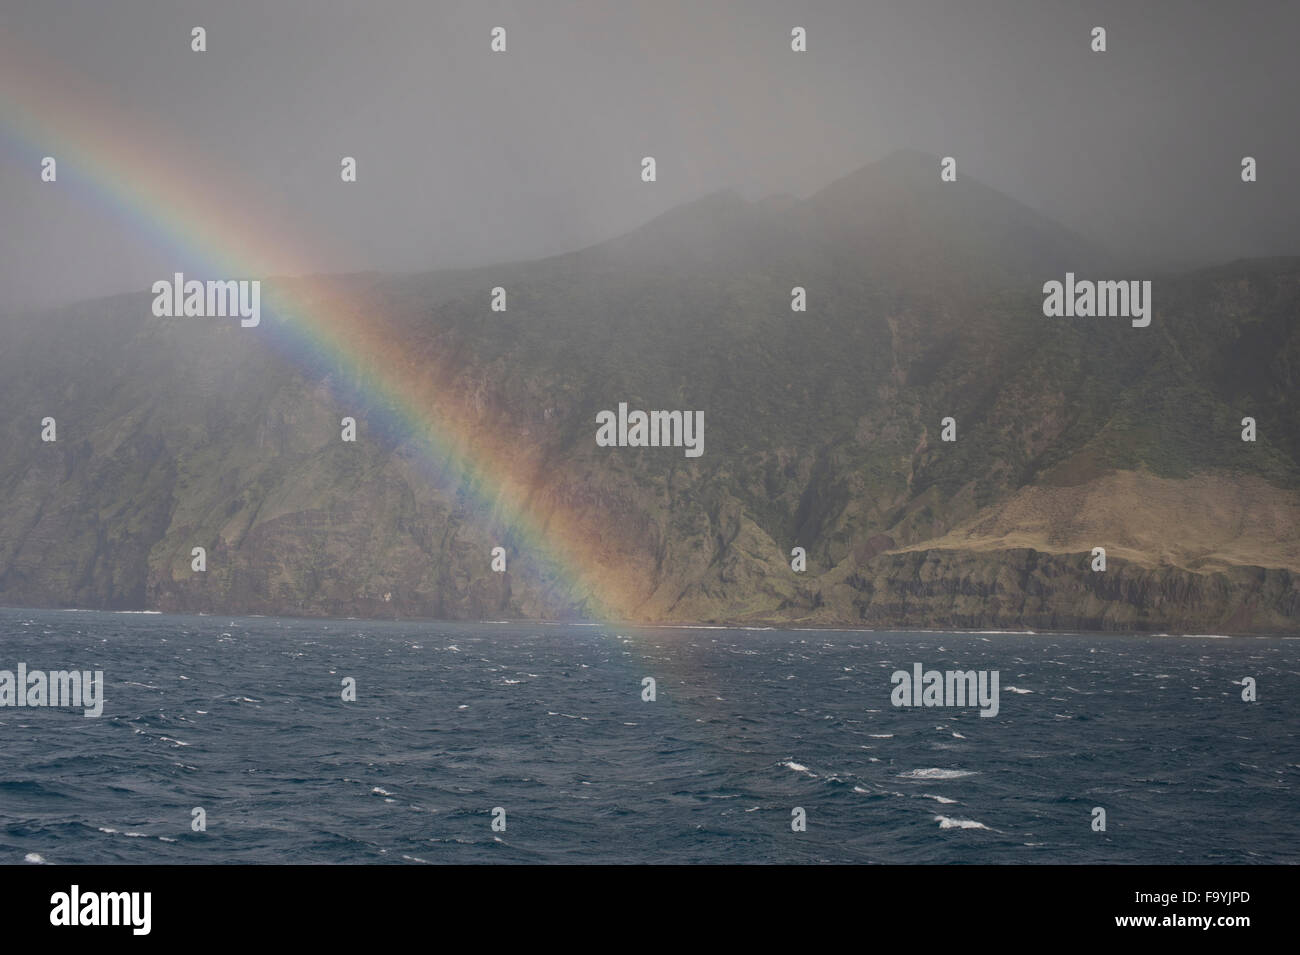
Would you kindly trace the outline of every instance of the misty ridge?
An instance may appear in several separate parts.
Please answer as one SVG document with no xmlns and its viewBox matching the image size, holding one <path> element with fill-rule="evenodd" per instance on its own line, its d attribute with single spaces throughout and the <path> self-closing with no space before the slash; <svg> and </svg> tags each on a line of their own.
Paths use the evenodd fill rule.
<svg viewBox="0 0 1300 955">
<path fill-rule="evenodd" d="M 155 316 L 145 291 L 41 312 L 34 320 L 10 320 L 1 361 L 0 604 L 379 617 L 607 619 L 648 622 L 1295 632 L 1300 562 L 1300 412 L 1295 399 L 1300 258 L 1252 259 L 1181 272 L 1143 270 L 964 173 L 943 181 L 941 157 L 904 149 L 801 198 L 713 192 L 604 243 L 541 259 L 435 272 L 264 279 L 261 326 L 241 329 L 237 319 Z M 597 440 L 600 415 L 621 406 L 700 413 L 709 441 L 699 456 Z M 401 421 L 411 406 L 458 425 L 447 442 L 455 454 L 505 463 L 502 485 L 438 465 Z M 339 355 L 300 348 L 276 310 L 277 297 L 346 311 Z M 1050 314 L 1047 284 L 1132 284 L 1145 321 L 1092 308 Z M 559 572 L 516 530 L 518 512 L 584 559 L 578 572 Z M 41 441 L 44 417 L 57 419 L 57 441 Z M 505 573 L 490 568 L 494 547 L 509 556 Z M 340 441 L 342 419 L 353 419 L 356 442 Z M 205 549 L 206 569 L 192 571 L 193 548 Z"/>
<path fill-rule="evenodd" d="M 109 5 L 50 0 L 7 10 L 0 48 L 6 123 L 0 134 L 0 208 L 11 228 L 0 233 L 0 312 L 140 289 L 173 273 L 211 268 L 210 259 L 177 260 L 185 244 L 213 226 L 193 205 L 260 225 L 249 241 L 256 274 L 205 279 L 484 266 L 587 248 L 726 185 L 752 200 L 784 192 L 806 200 L 849 172 L 903 144 L 961 159 L 962 177 L 984 182 L 1100 244 L 1138 274 L 1206 267 L 1240 258 L 1295 254 L 1297 220 L 1294 43 L 1300 12 L 1293 4 L 1191 5 L 1177 0 L 1079 5 L 1062 1 L 820 0 L 799 14 L 775 0 L 670 0 L 591 11 L 550 0 L 501 14 L 515 41 L 494 51 L 496 15 L 476 3 L 377 0 L 363 41 L 350 8 L 299 4 L 232 0 L 202 11 L 213 41 L 196 53 L 188 25 L 157 14 L 156 0 L 117 0 Z M 628 174 L 645 154 L 658 157 L 664 175 L 648 189 Z M 1245 186 L 1235 173 L 1246 155 L 1260 158 L 1259 181 Z M 59 159 L 58 186 L 35 175 L 47 157 Z M 355 181 L 339 183 L 339 157 L 355 157 Z M 158 231 L 150 216 L 190 210 Z M 1094 49 L 1097 23 L 1110 30 L 1105 52 Z"/>
</svg>

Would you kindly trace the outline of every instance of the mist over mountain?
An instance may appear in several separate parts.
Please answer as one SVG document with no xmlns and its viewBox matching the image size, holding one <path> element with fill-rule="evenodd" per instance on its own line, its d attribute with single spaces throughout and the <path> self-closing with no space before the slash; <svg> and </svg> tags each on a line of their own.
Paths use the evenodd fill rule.
<svg viewBox="0 0 1300 955">
<path fill-rule="evenodd" d="M 399 372 L 274 347 L 275 315 L 253 330 L 227 320 L 153 317 L 147 293 L 81 303 L 8 325 L 0 358 L 0 494 L 0 602 L 8 605 L 478 619 L 608 616 L 627 621 L 930 627 L 1001 627 L 1293 632 L 1300 603 L 1300 410 L 1294 396 L 1300 365 L 1300 258 L 1246 260 L 1179 274 L 1135 274 L 1124 262 L 1011 198 L 964 176 L 941 183 L 938 157 L 904 150 L 838 180 L 805 199 L 717 193 L 677 208 L 616 239 L 561 256 L 475 269 L 337 278 L 338 293 L 357 305 L 348 335 L 395 345 L 384 361 L 401 364 L 403 402 L 473 426 L 456 450 L 505 449 L 530 522 L 585 560 L 558 570 L 512 529 L 514 502 L 496 499 L 491 480 L 454 474 L 425 459 L 366 382 Z M 692 459 L 676 448 L 598 448 L 595 415 L 623 402 L 633 409 L 702 409 L 705 454 Z M 1043 283 L 1077 276 L 1152 280 L 1152 322 L 1139 329 L 1123 317 L 1045 318 Z M 510 555 L 507 574 L 491 572 L 488 552 L 500 544 Z M 357 444 L 338 440 L 342 415 L 357 417 Z M 508 289 L 508 312 L 489 310 L 492 288 Z M 208 570 L 190 571 L 191 547 L 207 548 Z M 58 441 L 42 443 L 40 420 L 57 418 Z M 806 288 L 807 311 L 791 311 L 792 287 Z M 791 571 L 792 548 L 807 550 L 807 571 Z M 1107 549 L 1106 571 L 1091 570 L 1093 547 Z M 1245 416 L 1257 421 L 1257 441 L 1241 440 Z M 939 439 L 950 416 L 957 440 Z"/>
</svg>

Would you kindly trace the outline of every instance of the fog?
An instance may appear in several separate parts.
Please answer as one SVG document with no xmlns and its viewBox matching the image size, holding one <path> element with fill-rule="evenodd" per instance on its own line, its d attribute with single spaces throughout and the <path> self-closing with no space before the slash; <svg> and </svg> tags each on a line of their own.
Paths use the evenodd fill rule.
<svg viewBox="0 0 1300 955">
<path fill-rule="evenodd" d="M 958 172 L 1006 192 L 1144 268 L 1197 265 L 1251 256 L 1299 254 L 1295 90 L 1300 88 L 1300 5 L 1286 2 L 886 2 L 490 2 L 286 0 L 191 3 L 169 0 L 0 2 L 0 308 L 5 311 L 147 288 L 212 251 L 236 257 L 264 276 L 308 271 L 421 270 L 545 256 L 616 236 L 683 202 L 728 186 L 753 199 L 780 192 L 803 196 L 900 147 L 957 158 Z M 250 244 L 207 238 L 204 217 L 157 199 L 180 193 L 203 209 L 227 210 Z M 1258 159 L 1258 182 L 1241 182 L 1241 158 Z M 641 157 L 656 157 L 657 182 L 641 182 Z M 357 183 L 339 178 L 343 156 L 357 158 Z M 490 29 L 507 29 L 507 52 L 490 51 Z M 1107 52 L 1090 50 L 1092 27 L 1107 28 Z M 57 158 L 57 182 L 41 181 L 41 159 Z M 808 52 L 791 52 L 793 27 L 806 28 Z M 195 26 L 207 30 L 207 51 L 190 50 Z"/>
</svg>

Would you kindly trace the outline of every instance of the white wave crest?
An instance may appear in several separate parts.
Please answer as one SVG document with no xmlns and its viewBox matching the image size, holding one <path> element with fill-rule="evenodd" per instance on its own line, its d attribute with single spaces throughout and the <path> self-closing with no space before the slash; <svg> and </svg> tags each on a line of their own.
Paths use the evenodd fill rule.
<svg viewBox="0 0 1300 955">
<path fill-rule="evenodd" d="M 936 768 L 913 769 L 901 774 L 899 778 L 918 779 L 954 779 L 974 775 L 977 771 L 970 771 L 954 769 Z"/>
<path fill-rule="evenodd" d="M 940 828 L 945 829 L 955 828 L 966 829 L 986 829 L 990 828 L 977 821 L 965 819 L 954 819 L 940 815 L 934 817 L 934 820 L 939 823 Z"/>
</svg>

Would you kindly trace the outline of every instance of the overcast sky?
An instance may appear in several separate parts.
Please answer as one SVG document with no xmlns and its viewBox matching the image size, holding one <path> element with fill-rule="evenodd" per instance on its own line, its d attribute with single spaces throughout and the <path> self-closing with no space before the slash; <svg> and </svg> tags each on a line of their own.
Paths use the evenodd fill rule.
<svg viewBox="0 0 1300 955">
<path fill-rule="evenodd" d="M 805 195 L 898 147 L 956 156 L 960 175 L 978 178 L 1124 254 L 1198 263 L 1300 251 L 1300 163 L 1297 159 L 1300 2 L 1086 2 L 706 0 L 443 2 L 436 0 L 0 0 L 0 93 L 21 104 L 45 101 L 56 126 L 66 104 L 86 100 L 124 136 L 213 189 L 304 243 L 292 254 L 258 263 L 266 276 L 298 267 L 304 253 L 319 271 L 417 270 L 539 256 L 578 248 L 619 234 L 686 200 L 729 186 L 753 198 L 775 193 Z M 0 99 L 0 310 L 147 288 L 177 265 L 173 246 L 85 183 L 96 157 L 71 147 L 59 154 L 59 183 L 40 182 L 41 143 Z M 343 185 L 338 164 L 345 154 L 358 158 L 359 182 Z M 1259 159 L 1259 183 L 1240 182 L 1243 155 Z M 643 155 L 657 157 L 658 183 L 639 181 Z M 1108 53 L 1090 52 L 1090 29 L 1108 29 Z M 491 54 L 489 30 L 507 29 L 507 53 Z M 794 25 L 808 30 L 808 53 L 789 50 Z M 208 52 L 189 50 L 193 26 L 207 28 Z"/>
</svg>

